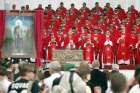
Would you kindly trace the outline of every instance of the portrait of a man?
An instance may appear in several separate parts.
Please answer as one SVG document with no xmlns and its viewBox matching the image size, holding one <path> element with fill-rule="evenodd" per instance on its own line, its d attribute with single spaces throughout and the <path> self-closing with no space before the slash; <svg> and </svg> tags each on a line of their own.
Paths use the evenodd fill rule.
<svg viewBox="0 0 140 93">
<path fill-rule="evenodd" d="M 25 57 L 27 56 L 34 57 L 35 55 L 34 38 L 34 31 L 33 16 L 6 16 L 6 20 L 5 35 L 3 49 L 3 55 L 4 57 L 8 56 L 15 57 Z"/>
<path fill-rule="evenodd" d="M 15 43 L 15 47 L 19 52 L 23 47 L 23 35 L 22 37 L 23 29 L 21 28 L 22 26 L 22 21 L 20 20 L 16 20 L 15 24 L 14 33 L 14 39 Z"/>
</svg>

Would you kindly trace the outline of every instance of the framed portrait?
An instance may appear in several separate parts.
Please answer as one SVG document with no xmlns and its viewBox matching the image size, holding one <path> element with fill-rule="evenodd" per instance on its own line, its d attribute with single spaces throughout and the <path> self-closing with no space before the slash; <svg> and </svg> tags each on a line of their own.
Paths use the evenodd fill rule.
<svg viewBox="0 0 140 93">
<path fill-rule="evenodd" d="M 5 32 L 4 41 L 2 51 L 2 57 L 8 57 L 23 58 L 28 57 L 35 58 L 36 54 L 35 53 L 35 45 L 34 28 L 34 14 L 32 13 L 17 13 L 17 12 L 15 13 L 11 12 L 13 13 L 9 13 L 6 15 Z"/>
</svg>

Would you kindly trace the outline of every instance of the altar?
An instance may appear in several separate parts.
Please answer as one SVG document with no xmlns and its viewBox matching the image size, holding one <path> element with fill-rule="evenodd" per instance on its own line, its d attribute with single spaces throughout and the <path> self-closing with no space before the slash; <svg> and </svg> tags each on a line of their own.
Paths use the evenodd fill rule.
<svg viewBox="0 0 140 93">
<path fill-rule="evenodd" d="M 83 50 L 74 50 L 66 49 L 64 50 L 60 49 L 56 49 L 58 50 L 53 50 L 52 59 L 54 61 L 60 61 L 62 63 L 70 63 L 78 65 L 80 62 L 84 61 L 83 58 Z M 134 70 L 135 69 L 135 65 L 133 64 L 129 64 L 131 65 L 119 65 L 120 69 L 123 70 Z M 107 69 L 112 69 L 112 65 L 105 65 L 100 68 Z"/>
<path fill-rule="evenodd" d="M 70 63 L 78 65 L 82 60 L 83 62 L 83 51 L 81 50 L 72 50 L 66 49 L 68 50 L 54 50 L 53 52 L 53 56 L 52 54 L 53 58 L 52 60 L 55 61 L 60 61 L 62 63 Z"/>
</svg>

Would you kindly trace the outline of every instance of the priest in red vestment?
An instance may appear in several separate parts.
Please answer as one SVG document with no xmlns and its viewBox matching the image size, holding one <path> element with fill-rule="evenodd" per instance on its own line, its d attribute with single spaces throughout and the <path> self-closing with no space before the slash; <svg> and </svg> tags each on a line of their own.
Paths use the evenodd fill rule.
<svg viewBox="0 0 140 93">
<path fill-rule="evenodd" d="M 62 48 L 61 44 L 64 39 L 64 35 L 63 30 L 61 26 L 60 25 L 56 34 L 55 34 L 57 45 L 58 43 L 58 48 L 61 49 Z"/>
<path fill-rule="evenodd" d="M 118 8 L 114 8 L 117 9 L 117 13 L 116 13 L 118 16 L 120 20 L 122 20 L 126 18 L 126 14 L 124 9 L 122 8 L 120 4 L 116 7 Z"/>
<path fill-rule="evenodd" d="M 105 40 L 103 49 L 102 54 L 102 65 L 112 65 L 114 62 L 114 54 L 113 47 L 113 43 L 110 36 L 110 32 L 108 31 L 107 30 L 105 38 L 107 39 Z"/>
<path fill-rule="evenodd" d="M 91 40 L 94 44 L 95 52 L 95 59 L 97 60 L 101 60 L 100 57 L 101 59 L 101 54 L 103 43 L 103 35 L 101 34 L 99 29 L 97 28 L 99 27 L 94 27 L 93 32 L 92 34 L 91 32 Z"/>
<path fill-rule="evenodd" d="M 84 1 L 83 6 L 84 7 L 80 8 L 79 12 L 80 10 L 80 14 L 84 16 L 84 18 L 87 18 L 89 16 L 90 12 L 89 8 L 87 7 L 85 2 Z"/>
<path fill-rule="evenodd" d="M 71 15 L 75 18 L 79 15 L 79 11 L 76 9 L 74 4 L 72 2 L 71 7 L 69 10 L 70 15 Z"/>
<path fill-rule="evenodd" d="M 100 6 L 98 2 L 96 2 L 95 5 L 94 9 L 93 7 L 91 11 L 94 12 L 95 10 L 97 15 L 101 15 L 103 11 L 103 10 Z"/>
<path fill-rule="evenodd" d="M 50 35 L 45 32 L 43 34 L 43 38 L 42 42 L 43 40 L 42 51 L 42 55 L 41 55 L 44 60 L 48 59 L 47 58 L 47 52 L 46 51 L 48 47 L 48 45 L 51 40 L 51 35 Z"/>
<path fill-rule="evenodd" d="M 65 18 L 67 10 L 64 6 L 64 3 L 62 1 L 60 4 L 60 7 L 56 9 L 56 13 L 62 17 L 63 18 Z"/>
<path fill-rule="evenodd" d="M 49 18 L 52 18 L 55 14 L 55 12 L 52 8 L 50 3 L 48 6 L 47 14 Z"/>
<path fill-rule="evenodd" d="M 83 50 L 83 57 L 85 58 L 82 58 L 86 61 L 87 61 L 92 64 L 93 60 L 94 62 L 95 57 L 94 44 L 90 41 L 92 40 L 88 40 L 84 45 Z"/>
<path fill-rule="evenodd" d="M 56 40 L 55 42 L 55 38 L 52 38 L 50 42 L 49 43 L 47 50 L 47 59 L 49 63 L 52 59 L 53 53 L 53 52 L 56 48 L 57 49 L 58 46 Z"/>
<path fill-rule="evenodd" d="M 117 44 L 118 42 L 117 56 L 118 65 L 119 64 L 130 64 L 130 50 L 129 39 L 128 34 L 125 30 L 124 24 L 122 27 L 121 25 L 121 31 L 122 29 L 121 35 L 118 39 Z"/>
<path fill-rule="evenodd" d="M 105 9 L 107 13 L 106 12 L 106 17 L 107 15 L 110 19 L 112 17 L 113 13 L 113 9 L 110 5 L 110 3 L 106 3 Z"/>
</svg>

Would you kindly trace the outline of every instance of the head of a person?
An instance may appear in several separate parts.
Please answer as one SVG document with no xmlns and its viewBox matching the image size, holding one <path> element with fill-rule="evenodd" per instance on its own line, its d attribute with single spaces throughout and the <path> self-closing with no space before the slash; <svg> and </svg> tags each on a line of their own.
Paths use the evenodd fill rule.
<svg viewBox="0 0 140 93">
<path fill-rule="evenodd" d="M 48 4 L 48 9 L 51 9 L 51 4 Z"/>
<path fill-rule="evenodd" d="M 33 80 L 36 75 L 36 68 L 34 64 L 20 64 L 19 66 L 19 70 L 20 76 L 28 80 Z"/>
<path fill-rule="evenodd" d="M 131 7 L 128 7 L 128 13 L 127 14 L 131 12 Z"/>
<path fill-rule="evenodd" d="M 20 27 L 22 24 L 22 22 L 19 18 L 17 21 L 16 19 L 15 25 L 16 27 Z"/>
<path fill-rule="evenodd" d="M 132 10 L 135 9 L 134 5 L 131 5 L 131 8 Z"/>
<path fill-rule="evenodd" d="M 108 7 L 110 7 L 110 3 L 106 3 L 106 7 L 110 8 Z"/>
<path fill-rule="evenodd" d="M 110 36 L 110 33 L 109 28 L 108 26 L 106 33 L 105 31 L 105 35 Z"/>
<path fill-rule="evenodd" d="M 95 86 L 93 90 L 94 90 L 94 93 L 102 93 L 102 90 L 100 86 Z"/>
<path fill-rule="evenodd" d="M 64 3 L 62 2 L 60 2 L 60 7 L 63 7 L 64 5 Z"/>
<path fill-rule="evenodd" d="M 127 90 L 127 81 L 124 75 L 120 73 L 116 73 L 112 75 L 111 78 L 111 88 L 113 92 L 114 93 L 125 93 Z"/>
<path fill-rule="evenodd" d="M 16 10 L 16 5 L 14 3 L 12 6 L 12 10 Z"/>
<path fill-rule="evenodd" d="M 117 64 L 113 64 L 112 66 L 112 70 L 118 72 L 119 72 L 119 65 Z"/>
<path fill-rule="evenodd" d="M 60 25 L 58 28 L 58 32 L 61 33 L 62 31 L 62 27 Z"/>
<path fill-rule="evenodd" d="M 7 68 L 11 70 L 13 69 L 13 65 L 11 61 L 9 62 L 7 62 Z"/>
<path fill-rule="evenodd" d="M 46 14 L 48 10 L 48 6 L 46 6 L 45 8 L 45 12 Z"/>
<path fill-rule="evenodd" d="M 86 7 L 86 3 L 84 1 L 83 6 L 84 7 Z"/>
<path fill-rule="evenodd" d="M 14 73 L 18 73 L 19 71 L 19 59 L 15 58 L 13 58 L 12 61 L 12 70 Z M 19 26 L 15 25 L 17 26 L 15 27 L 21 27 Z"/>
<path fill-rule="evenodd" d="M 39 3 L 38 8 L 42 8 L 42 4 L 40 4 Z"/>
<path fill-rule="evenodd" d="M 95 5 L 95 7 L 98 7 L 99 6 L 99 2 L 96 2 Z"/>
<path fill-rule="evenodd" d="M 7 72 L 5 67 L 0 65 L 0 77 L 3 77 L 7 75 Z"/>
<path fill-rule="evenodd" d="M 60 62 L 57 61 L 53 61 L 49 63 L 48 68 L 49 68 L 49 72 L 50 74 L 57 73 L 61 71 L 61 66 Z"/>
<path fill-rule="evenodd" d="M 140 65 L 138 65 L 135 70 L 134 76 L 136 80 L 137 78 L 140 74 Z"/>
<path fill-rule="evenodd" d="M 97 60 L 95 60 L 92 65 L 93 69 L 99 69 L 100 65 L 100 62 Z"/>
<path fill-rule="evenodd" d="M 117 9 L 121 9 L 121 5 L 119 4 L 118 3 Z"/>
<path fill-rule="evenodd" d="M 87 79 L 87 76 L 90 72 L 90 67 L 88 63 L 89 62 L 81 62 L 78 68 L 78 73 L 82 79 Z"/>
<path fill-rule="evenodd" d="M 83 26 L 84 32 L 86 32 L 88 31 L 88 28 L 85 26 L 84 28 Z"/>
<path fill-rule="evenodd" d="M 97 34 L 99 29 L 98 28 L 94 28 L 93 30 L 95 34 Z"/>
<path fill-rule="evenodd" d="M 29 10 L 29 5 L 26 5 L 26 10 Z"/>
<path fill-rule="evenodd" d="M 89 40 L 91 38 L 91 34 L 87 34 L 86 38 L 87 37 Z"/>
<path fill-rule="evenodd" d="M 72 32 L 76 32 L 76 27 L 72 27 Z"/>
<path fill-rule="evenodd" d="M 25 11 L 25 7 L 23 6 L 21 6 L 21 11 Z"/>
<path fill-rule="evenodd" d="M 75 6 L 73 2 L 71 5 L 71 8 L 74 8 Z"/>
</svg>

